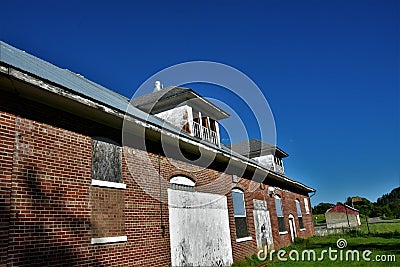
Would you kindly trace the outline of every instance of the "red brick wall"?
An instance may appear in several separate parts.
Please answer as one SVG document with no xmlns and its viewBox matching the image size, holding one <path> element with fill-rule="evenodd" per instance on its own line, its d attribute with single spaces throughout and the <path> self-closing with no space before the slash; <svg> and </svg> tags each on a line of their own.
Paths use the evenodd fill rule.
<svg viewBox="0 0 400 267">
<path fill-rule="evenodd" d="M 256 253 L 256 241 L 254 223 L 253 208 L 254 210 L 253 198 L 253 194 L 248 191 L 250 182 L 240 178 L 240 182 L 234 187 L 244 190 L 244 194 L 246 214 L 247 224 L 249 234 L 252 238 L 252 240 L 240 242 L 236 242 L 236 231 L 234 214 L 233 210 L 233 206 L 232 193 L 228 192 L 227 196 L 229 217 L 230 223 L 231 240 L 233 256 L 234 261 L 244 259 L 245 256 L 250 256 Z"/>
<path fill-rule="evenodd" d="M 256 244 L 253 214 L 253 198 L 258 198 L 257 193 L 245 192 L 248 229 L 253 240 L 237 243 L 235 229 L 231 192 L 232 180 L 231 176 L 208 168 L 202 168 L 137 149 L 133 149 L 123 155 L 123 181 L 128 189 L 119 191 L 124 195 L 116 197 L 115 201 L 123 201 L 122 207 L 125 218 L 125 233 L 128 237 L 128 242 L 124 243 L 103 245 L 91 245 L 90 240 L 93 235 L 94 222 L 91 218 L 90 192 L 108 191 L 91 187 L 91 136 L 104 136 L 120 142 L 120 132 L 51 108 L 6 94 L 0 92 L 0 117 L 1 153 L 0 190 L 2 201 L 0 205 L 0 266 L 6 262 L 10 265 L 24 266 L 166 266 L 170 261 L 170 252 L 167 197 L 168 180 L 175 175 L 185 175 L 196 181 L 197 191 L 223 194 L 227 195 L 233 254 L 235 261 L 256 253 Z M 283 202 L 285 217 L 291 212 L 296 216 L 295 193 L 283 193 Z M 270 211 L 272 228 L 277 229 L 273 198 L 268 198 L 268 207 Z M 312 222 L 311 214 L 307 217 L 303 209 L 303 216 L 307 231 L 300 234 L 303 236 L 310 235 Z M 285 236 L 281 237 L 273 229 L 275 245 L 280 246 L 288 243 Z M 161 196 L 159 186 L 158 163 L 159 158 L 162 183 Z M 249 181 L 244 181 L 239 185 L 248 190 Z M 152 197 L 143 190 L 143 186 L 148 190 Z M 95 202 L 99 194 L 91 197 Z M 303 207 L 303 197 L 298 195 Z M 120 209 L 115 213 L 122 214 Z"/>
<path fill-rule="evenodd" d="M 90 211 L 88 206 L 90 182 L 91 143 L 89 138 L 61 129 L 26 119 L 17 117 L 15 121 L 16 147 L 14 154 L 14 160 L 12 180 L 10 235 L 10 245 L 8 257 L 8 264 L 18 266 L 31 266 L 68 264 L 73 265 L 89 259 L 88 254 L 81 248 L 82 244 L 89 241 L 90 217 Z"/>
<path fill-rule="evenodd" d="M 12 190 L 11 205 L 5 203 L 2 215 L 10 214 L 5 210 L 11 206 L 10 237 L 3 235 L 0 244 L 6 244 L 9 239 L 8 264 L 18 266 L 84 266 L 89 264 L 97 266 L 163 266 L 170 261 L 168 226 L 168 206 L 164 204 L 163 220 L 166 227 L 166 235 L 162 237 L 161 230 L 159 201 L 146 195 L 131 176 L 125 164 L 123 164 L 124 181 L 127 185 L 127 190 L 120 190 L 114 201 L 123 201 L 121 207 L 126 216 L 125 226 L 128 237 L 128 243 L 105 245 L 90 245 L 90 237 L 97 237 L 98 233 L 90 231 L 97 226 L 91 218 L 91 209 L 90 200 L 95 201 L 103 197 L 109 201 L 113 199 L 111 194 L 101 194 L 112 189 L 96 188 L 91 186 L 91 138 L 83 135 L 26 119 L 17 117 L 15 121 L 17 145 L 14 155 L 14 166 L 7 166 L 8 172 L 2 172 L 1 180 L 10 179 L 12 170 Z M 3 246 L 1 263 L 5 263 L 6 245 Z M 137 164 L 137 173 L 141 174 L 146 166 Z M 117 223 L 109 227 L 113 231 L 122 225 Z M 113 210 L 112 215 L 121 214 L 121 210 Z M 1 124 L 3 130 L 6 124 L 2 119 Z M 10 191 L 5 190 L 5 201 Z M 1 118 L 5 118 L 5 113 L 1 113 Z M 8 221 L 2 218 L 2 223 Z M 5 166 L 6 160 L 1 163 Z"/>
<path fill-rule="evenodd" d="M 297 236 L 300 238 L 306 238 L 314 235 L 314 229 L 311 208 L 310 209 L 310 213 L 306 214 L 304 203 L 304 198 L 307 197 L 310 204 L 310 200 L 308 196 L 297 193 L 284 190 L 277 190 L 274 192 L 281 197 L 283 213 L 284 215 L 287 234 L 279 234 L 278 227 L 278 221 L 276 213 L 275 200 L 274 196 L 270 197 L 269 195 L 267 198 L 267 205 L 270 212 L 271 223 L 273 235 L 274 243 L 274 248 L 277 249 L 291 244 L 291 238 L 290 234 L 288 217 L 291 213 L 294 217 L 295 223 Z M 297 214 L 296 202 L 295 201 L 297 198 L 300 202 L 300 204 L 305 230 L 300 231 L 298 219 Z"/>
<path fill-rule="evenodd" d="M 15 135 L 14 125 L 15 125 L 14 121 L 15 117 L 11 114 L 5 113 L 0 113 L 0 265 L 6 262 L 7 256 L 10 212 L 11 177 L 12 173 L 13 155 Z"/>
<path fill-rule="evenodd" d="M 125 236 L 125 213 L 124 206 L 125 200 L 124 198 L 125 194 L 125 190 L 110 188 L 103 188 L 95 186 L 92 186 L 90 190 L 91 225 L 92 233 L 92 238 L 105 237 Z"/>
<path fill-rule="evenodd" d="M 307 195 L 283 190 L 276 190 L 276 194 L 280 195 L 282 200 L 282 204 L 286 227 L 288 233 L 286 234 L 280 235 L 278 229 L 278 220 L 276 214 L 275 200 L 274 196 L 268 195 L 268 185 L 265 185 L 265 189 L 262 189 L 257 185 L 241 178 L 237 186 L 237 187 L 245 190 L 245 196 L 246 214 L 249 233 L 252 238 L 252 240 L 241 242 L 236 242 L 236 237 L 235 222 L 233 212 L 232 194 L 228 194 L 228 205 L 230 222 L 232 247 L 234 260 L 240 260 L 257 252 L 256 234 L 255 231 L 253 209 L 253 199 L 266 200 L 270 216 L 272 232 L 274 243 L 274 249 L 276 250 L 291 244 L 291 240 L 289 230 L 289 223 L 288 218 L 289 214 L 293 214 L 295 220 L 297 236 L 301 238 L 306 238 L 314 235 L 314 229 L 311 209 L 310 207 L 309 214 L 306 214 L 304 203 L 304 198 L 307 197 L 310 204 L 310 200 Z M 297 210 L 295 201 L 297 198 L 300 202 L 305 230 L 300 231 L 297 214 Z"/>
</svg>

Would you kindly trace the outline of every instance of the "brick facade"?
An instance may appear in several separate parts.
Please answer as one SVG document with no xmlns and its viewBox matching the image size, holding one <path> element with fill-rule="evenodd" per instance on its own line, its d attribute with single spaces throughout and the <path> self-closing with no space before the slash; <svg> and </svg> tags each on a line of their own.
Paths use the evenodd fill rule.
<svg viewBox="0 0 400 267">
<path fill-rule="evenodd" d="M 175 160 L 162 155 L 155 144 L 149 151 L 124 147 L 130 153 L 124 153 L 122 163 L 122 182 L 126 185 L 126 189 L 109 189 L 92 186 L 92 136 L 102 136 L 120 142 L 120 131 L 77 116 L 0 91 L 0 121 L 1 151 L 0 192 L 1 196 L 0 211 L 0 265 L 13 266 L 166 266 L 171 261 L 166 188 L 171 177 L 178 175 L 184 175 L 194 180 L 198 191 L 227 195 L 233 255 L 234 261 L 257 253 L 253 214 L 253 199 L 266 200 L 270 213 L 275 249 L 290 244 L 290 235 L 278 235 L 274 198 L 268 195 L 265 188 L 263 194 L 259 189 L 251 190 L 252 184 L 243 178 L 237 186 L 244 189 L 248 228 L 252 241 L 236 242 L 235 224 L 231 192 L 232 176 L 221 172 L 216 168 L 204 168 Z M 278 190 L 282 198 L 285 219 L 291 213 L 297 218 L 295 199 L 299 199 L 301 204 L 305 230 L 296 229 L 299 237 L 307 237 L 314 234 L 311 214 L 306 214 L 304 207 L 304 197 L 308 197 L 306 193 Z M 91 245 L 91 238 L 126 235 L 128 242 L 100 245 Z M 158 183 L 160 177 L 163 181 L 160 194 Z"/>
<path fill-rule="evenodd" d="M 0 144 L 1 148 L 0 153 L 0 219 L 0 264 L 6 262 L 7 258 L 7 253 L 9 241 L 9 231 L 11 198 L 11 181 L 14 151 L 15 127 L 15 115 L 3 112 L 0 115 Z"/>
</svg>

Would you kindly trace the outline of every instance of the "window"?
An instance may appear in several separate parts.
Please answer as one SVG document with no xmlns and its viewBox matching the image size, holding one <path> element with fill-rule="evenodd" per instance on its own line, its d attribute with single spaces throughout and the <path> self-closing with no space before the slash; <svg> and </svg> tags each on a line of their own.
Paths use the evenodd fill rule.
<svg viewBox="0 0 400 267">
<path fill-rule="evenodd" d="M 125 231 L 125 216 L 124 212 L 125 200 L 125 193 L 126 185 L 122 183 L 122 154 L 121 147 L 112 141 L 104 138 L 94 138 L 92 141 L 92 180 L 90 192 L 91 222 L 90 220 L 91 230 L 91 244 L 96 245 L 123 242 L 127 242 L 127 237 Z"/>
<path fill-rule="evenodd" d="M 281 199 L 278 195 L 275 195 L 275 201 L 276 211 L 278 219 L 278 228 L 280 233 L 282 233 L 286 232 L 286 228 L 284 218 Z"/>
<path fill-rule="evenodd" d="M 176 176 L 170 179 L 170 188 L 172 189 L 186 191 L 191 191 L 191 192 L 195 191 L 195 182 L 188 178 L 183 176 Z"/>
<path fill-rule="evenodd" d="M 300 229 L 305 229 L 304 226 L 302 215 L 300 203 L 300 201 L 296 199 L 295 201 L 296 203 L 297 213 L 299 224 Z"/>
<path fill-rule="evenodd" d="M 309 203 L 307 198 L 304 198 L 304 203 L 306 214 L 309 214 L 310 212 L 309 207 Z"/>
<path fill-rule="evenodd" d="M 232 195 L 234 212 L 236 231 L 236 235 L 237 239 L 238 239 L 250 236 L 249 235 L 247 227 L 247 223 L 245 207 L 244 196 L 244 192 L 238 189 L 233 189 L 232 191 Z"/>
<path fill-rule="evenodd" d="M 113 141 L 102 138 L 93 138 L 92 141 L 92 179 L 97 180 L 118 183 L 122 183 L 122 154 L 121 147 Z"/>
</svg>

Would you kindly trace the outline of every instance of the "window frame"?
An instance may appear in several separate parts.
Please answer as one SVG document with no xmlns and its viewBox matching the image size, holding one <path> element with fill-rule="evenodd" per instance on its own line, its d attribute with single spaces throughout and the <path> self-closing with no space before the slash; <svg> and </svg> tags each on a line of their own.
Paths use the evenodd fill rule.
<svg viewBox="0 0 400 267">
<path fill-rule="evenodd" d="M 234 215 L 235 222 L 236 242 L 242 242 L 252 240 L 248 227 L 248 223 L 247 216 L 245 198 L 245 194 L 244 190 L 238 188 L 234 188 L 231 192 L 232 196 L 233 215 Z M 244 215 L 236 215 L 235 212 L 235 204 L 234 200 L 233 193 L 237 193 L 241 194 L 242 198 L 243 207 Z M 245 218 L 246 231 L 247 235 L 238 237 L 237 223 L 236 218 Z"/>
<path fill-rule="evenodd" d="M 169 182 L 170 184 L 170 189 L 175 190 L 179 190 L 183 191 L 194 192 L 196 183 L 190 178 L 186 176 L 180 175 L 175 176 L 171 177 Z"/>
<path fill-rule="evenodd" d="M 119 190 L 126 190 L 126 185 L 123 181 L 123 169 L 122 167 L 123 161 L 122 157 L 123 151 L 121 144 L 118 143 L 111 139 L 105 137 L 97 136 L 92 136 L 91 139 L 91 178 L 92 178 L 90 186 L 91 186 L 89 200 L 90 202 L 91 224 L 93 221 L 93 199 L 92 188 L 102 188 L 102 190 L 110 189 L 117 190 L 112 192 L 116 192 Z M 118 175 L 112 179 L 103 173 L 104 177 L 98 174 L 99 170 L 94 170 L 100 165 L 97 163 L 93 163 L 100 158 L 100 162 L 103 162 L 105 154 L 99 154 L 100 150 L 96 150 L 97 146 L 99 142 L 111 147 L 119 155 L 117 160 L 118 166 L 113 166 L 115 169 L 118 168 Z M 93 233 L 91 229 L 90 245 L 105 245 L 122 243 L 126 243 L 128 239 L 126 232 L 126 222 L 124 218 L 123 235 L 106 236 L 98 237 L 93 237 Z M 121 203 L 121 208 L 123 211 L 124 203 Z"/>
<path fill-rule="evenodd" d="M 305 228 L 302 214 L 301 207 L 301 203 L 299 199 L 295 199 L 297 214 L 299 225 L 300 232 L 301 231 L 303 231 L 307 229 Z"/>
<path fill-rule="evenodd" d="M 287 234 L 288 232 L 286 226 L 285 219 L 283 211 L 282 198 L 278 195 L 276 195 L 274 196 L 275 200 L 275 207 L 277 218 L 278 224 L 278 228 L 279 234 Z M 281 216 L 280 214 L 279 216 L 278 212 L 277 201 L 279 201 L 280 211 Z M 284 228 L 280 229 L 281 224 Z M 280 220 L 283 220 L 283 222 L 280 222 Z"/>
</svg>

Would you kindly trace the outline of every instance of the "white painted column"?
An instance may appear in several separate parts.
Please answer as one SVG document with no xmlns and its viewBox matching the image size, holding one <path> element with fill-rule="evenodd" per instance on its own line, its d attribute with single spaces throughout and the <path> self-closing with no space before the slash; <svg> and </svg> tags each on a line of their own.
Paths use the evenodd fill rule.
<svg viewBox="0 0 400 267">
<path fill-rule="evenodd" d="M 200 111 L 199 112 L 199 117 L 200 131 L 200 138 L 203 139 L 203 130 L 202 119 L 202 115 Z"/>
<path fill-rule="evenodd" d="M 215 126 L 217 137 L 218 146 L 220 147 L 221 146 L 220 143 L 220 137 L 219 124 L 216 120 L 215 122 Z"/>
<path fill-rule="evenodd" d="M 187 107 L 188 120 L 190 135 L 194 136 L 193 121 L 193 111 L 192 107 L 188 106 Z"/>
</svg>

